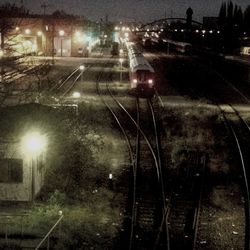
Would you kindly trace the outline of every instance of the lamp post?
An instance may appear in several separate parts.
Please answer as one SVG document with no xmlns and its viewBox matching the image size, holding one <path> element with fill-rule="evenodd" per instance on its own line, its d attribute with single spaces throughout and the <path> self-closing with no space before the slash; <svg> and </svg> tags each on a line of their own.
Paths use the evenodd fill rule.
<svg viewBox="0 0 250 250">
<path fill-rule="evenodd" d="M 120 65 L 120 82 L 122 82 L 122 68 L 123 58 L 121 58 L 119 59 Z"/>
<path fill-rule="evenodd" d="M 31 159 L 31 200 L 34 201 L 35 193 L 35 174 L 34 163 L 34 159 L 36 159 L 36 166 L 37 164 L 39 155 L 43 152 L 46 146 L 46 140 L 44 136 L 37 132 L 32 132 L 34 133 L 30 133 L 24 136 L 22 140 L 22 145 L 26 155 Z"/>
<path fill-rule="evenodd" d="M 83 88 L 83 73 L 85 69 L 85 66 L 84 65 L 80 65 L 79 68 L 81 72 L 81 84 Z"/>
<path fill-rule="evenodd" d="M 61 58 L 63 55 L 63 37 L 65 33 L 64 30 L 60 30 L 59 33 L 59 34 L 61 38 Z"/>
<path fill-rule="evenodd" d="M 4 80 L 3 81 L 4 75 L 4 68 L 3 64 L 2 59 L 4 55 L 4 53 L 2 49 L 0 49 L 0 62 L 1 66 L 0 77 L 0 82 L 1 84 Z"/>
</svg>

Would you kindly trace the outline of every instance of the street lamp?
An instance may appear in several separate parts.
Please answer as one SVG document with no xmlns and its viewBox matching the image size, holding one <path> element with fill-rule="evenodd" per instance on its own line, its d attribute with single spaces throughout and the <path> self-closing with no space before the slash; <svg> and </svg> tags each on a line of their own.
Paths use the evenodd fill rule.
<svg viewBox="0 0 250 250">
<path fill-rule="evenodd" d="M 30 35 L 31 34 L 31 30 L 30 29 L 26 29 L 25 32 L 26 35 Z"/>
<path fill-rule="evenodd" d="M 124 49 L 121 49 L 119 50 L 120 56 L 123 56 L 124 51 L 122 50 Z"/>
<path fill-rule="evenodd" d="M 65 34 L 64 30 L 60 30 L 59 33 L 59 34 L 61 38 L 61 58 L 63 55 L 63 38 L 62 38 Z"/>
<path fill-rule="evenodd" d="M 83 73 L 85 69 L 85 66 L 84 65 L 80 65 L 79 68 L 81 72 L 81 83 L 83 87 Z"/>
<path fill-rule="evenodd" d="M 36 158 L 36 165 L 38 161 L 37 162 L 38 157 L 45 149 L 47 142 L 46 143 L 46 138 L 39 133 L 37 132 L 33 132 L 26 135 L 22 138 L 22 147 L 24 151 L 24 152 L 31 160 L 31 200 L 34 201 L 35 193 L 35 177 L 34 162 L 34 158 Z"/>
<path fill-rule="evenodd" d="M 122 68 L 123 58 L 121 58 L 119 59 L 120 65 L 120 82 L 122 82 Z"/>
</svg>

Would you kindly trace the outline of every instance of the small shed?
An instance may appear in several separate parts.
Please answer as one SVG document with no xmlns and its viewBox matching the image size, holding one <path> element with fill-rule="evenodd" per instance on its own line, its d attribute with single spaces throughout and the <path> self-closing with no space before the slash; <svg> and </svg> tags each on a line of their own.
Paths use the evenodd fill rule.
<svg viewBox="0 0 250 250">
<path fill-rule="evenodd" d="M 45 165 L 45 154 L 44 152 L 37 156 L 33 156 L 27 155 L 24 151 L 20 141 L 16 141 L 11 139 L 6 139 L 0 138 L 0 201 L 32 201 L 40 190 L 42 186 L 44 181 Z"/>
</svg>

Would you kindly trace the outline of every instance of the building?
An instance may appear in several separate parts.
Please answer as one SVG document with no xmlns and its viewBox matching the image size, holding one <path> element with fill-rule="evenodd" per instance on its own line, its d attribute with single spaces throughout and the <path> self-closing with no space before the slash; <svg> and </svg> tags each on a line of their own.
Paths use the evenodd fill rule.
<svg viewBox="0 0 250 250">
<path fill-rule="evenodd" d="M 88 28 L 83 20 L 69 16 L 63 18 L 51 16 L 39 16 L 31 16 L 20 18 L 11 18 L 5 19 L 12 27 L 5 36 L 5 43 L 9 43 L 7 47 L 12 47 L 3 53 L 8 54 L 21 55 L 26 54 L 32 54 L 50 56 L 86 56 L 97 43 L 99 41 L 97 32 L 94 32 Z"/>
<path fill-rule="evenodd" d="M 32 157 L 23 151 L 23 147 L 20 142 L 15 141 L 11 140 L 5 140 L 1 139 L 0 142 L 0 201 L 32 201 L 37 193 L 39 192 L 42 186 L 44 181 L 45 165 L 45 152 L 36 157 Z"/>
</svg>

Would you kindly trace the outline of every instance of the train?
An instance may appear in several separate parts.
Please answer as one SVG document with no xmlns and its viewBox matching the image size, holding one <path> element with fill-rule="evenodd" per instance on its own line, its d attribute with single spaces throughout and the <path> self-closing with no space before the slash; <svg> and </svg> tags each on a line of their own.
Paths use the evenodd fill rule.
<svg viewBox="0 0 250 250">
<path fill-rule="evenodd" d="M 127 42 L 126 45 L 128 53 L 130 72 L 130 77 L 131 89 L 137 91 L 137 93 L 153 94 L 154 93 L 155 81 L 155 72 L 151 65 L 149 63 L 138 48 L 135 43 L 131 42 Z"/>
<path fill-rule="evenodd" d="M 180 42 L 168 39 L 163 39 L 162 41 L 167 47 L 168 45 L 170 50 L 174 50 L 180 53 L 185 54 L 189 54 L 192 50 L 192 45 L 189 43 L 184 42 Z"/>
</svg>

